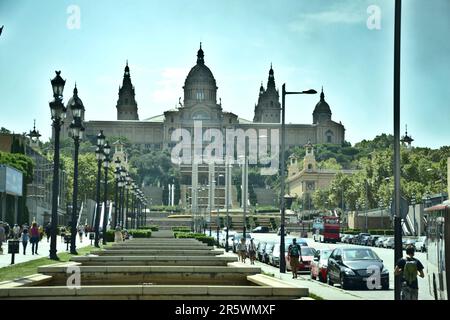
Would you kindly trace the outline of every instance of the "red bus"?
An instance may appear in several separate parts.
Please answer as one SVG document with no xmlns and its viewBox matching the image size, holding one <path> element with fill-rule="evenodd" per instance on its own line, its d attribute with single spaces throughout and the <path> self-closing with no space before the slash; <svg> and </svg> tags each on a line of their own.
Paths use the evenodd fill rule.
<svg viewBox="0 0 450 320">
<path fill-rule="evenodd" d="M 331 242 L 335 243 L 339 241 L 340 229 L 340 222 L 338 217 L 332 216 L 322 216 L 315 219 L 313 223 L 313 237 L 314 241 L 325 242 Z"/>
<path fill-rule="evenodd" d="M 445 201 L 444 203 L 425 209 L 427 216 L 427 270 L 430 293 L 436 300 L 449 300 L 448 291 L 450 279 L 449 273 L 450 263 L 450 201 Z"/>
</svg>

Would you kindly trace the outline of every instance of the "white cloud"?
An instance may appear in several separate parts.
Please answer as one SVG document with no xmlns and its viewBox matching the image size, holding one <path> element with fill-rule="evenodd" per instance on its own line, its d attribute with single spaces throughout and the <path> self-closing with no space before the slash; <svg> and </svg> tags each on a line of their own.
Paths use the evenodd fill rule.
<svg viewBox="0 0 450 320">
<path fill-rule="evenodd" d="M 151 94 L 151 98 L 153 102 L 160 104 L 167 104 L 170 106 L 174 105 L 178 102 L 178 98 L 182 95 L 182 87 L 185 79 L 189 71 L 189 68 L 166 68 L 161 71 L 161 80 L 157 81 L 156 85 L 157 89 Z"/>
<path fill-rule="evenodd" d="M 304 32 L 316 28 L 319 26 L 328 26 L 338 24 L 344 24 L 351 25 L 365 22 L 367 18 L 367 7 L 363 3 L 355 2 L 338 2 L 340 3 L 324 11 L 304 13 L 299 14 L 297 18 L 289 23 L 289 27 L 291 31 L 300 32 Z"/>
</svg>

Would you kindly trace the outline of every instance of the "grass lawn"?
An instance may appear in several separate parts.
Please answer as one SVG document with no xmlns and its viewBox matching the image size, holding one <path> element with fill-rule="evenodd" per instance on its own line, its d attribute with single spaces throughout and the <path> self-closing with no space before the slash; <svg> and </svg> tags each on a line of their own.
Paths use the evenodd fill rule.
<svg viewBox="0 0 450 320">
<path fill-rule="evenodd" d="M 66 252 L 62 252 L 57 254 L 60 260 L 58 261 L 52 260 L 47 257 L 42 258 L 33 260 L 26 262 L 16 264 L 2 268 L 0 268 L 0 282 L 14 279 L 19 278 L 37 273 L 37 268 L 41 266 L 65 262 L 69 261 L 72 256 L 74 256 Z M 81 248 L 77 248 L 78 255 L 83 255 L 88 254 L 92 249 L 98 249 L 93 246 L 89 246 Z"/>
</svg>

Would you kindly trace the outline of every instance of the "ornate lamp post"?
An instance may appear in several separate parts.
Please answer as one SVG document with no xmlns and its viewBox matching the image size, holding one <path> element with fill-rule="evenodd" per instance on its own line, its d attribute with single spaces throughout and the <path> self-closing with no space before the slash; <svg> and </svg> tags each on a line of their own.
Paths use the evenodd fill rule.
<svg viewBox="0 0 450 320">
<path fill-rule="evenodd" d="M 103 225 L 102 229 L 103 239 L 103 245 L 106 245 L 106 234 L 108 222 L 107 197 L 107 192 L 108 174 L 108 170 L 110 163 L 109 155 L 111 150 L 111 149 L 108 143 L 106 142 L 103 148 L 104 155 L 103 166 L 105 170 L 104 173 L 105 173 L 104 182 L 104 205 L 103 203 L 104 208 Z"/>
<path fill-rule="evenodd" d="M 115 162 L 115 169 L 114 173 L 115 183 L 115 189 L 114 206 L 114 210 L 113 227 L 115 228 L 118 224 L 118 214 L 119 210 L 118 193 L 119 186 L 120 180 L 121 174 L 120 176 L 121 170 L 120 165 L 121 161 L 118 157 Z"/>
<path fill-rule="evenodd" d="M 122 166 L 121 169 L 121 175 L 120 182 L 121 186 L 120 193 L 120 214 L 121 218 L 120 219 L 121 223 L 120 225 L 122 229 L 125 226 L 124 221 L 125 221 L 124 216 L 124 209 L 125 205 L 124 202 L 126 182 L 126 171 L 125 167 Z"/>
<path fill-rule="evenodd" d="M 100 190 L 101 170 L 102 162 L 105 156 L 103 152 L 103 146 L 105 142 L 105 138 L 102 129 L 97 136 L 97 148 L 95 152 L 97 161 L 97 177 L 96 200 L 96 207 L 95 224 L 94 228 L 95 232 L 95 241 L 94 243 L 95 247 L 99 247 L 99 235 L 100 213 Z"/>
<path fill-rule="evenodd" d="M 56 76 L 51 81 L 53 92 L 54 100 L 49 103 L 51 114 L 51 118 L 53 122 L 54 134 L 54 156 L 53 171 L 52 202 L 51 235 L 51 240 L 49 254 L 50 259 L 59 260 L 56 247 L 57 236 L 58 214 L 59 174 L 60 156 L 59 151 L 60 133 L 62 121 L 65 117 L 66 109 L 62 102 L 63 93 L 65 82 L 60 75 L 61 71 L 56 71 Z"/>
<path fill-rule="evenodd" d="M 132 184 L 131 180 L 132 180 L 129 174 L 127 174 L 126 179 L 126 206 L 124 220 L 125 218 L 125 228 L 128 229 L 129 227 L 128 221 L 129 211 L 129 194 L 131 190 Z"/>
<path fill-rule="evenodd" d="M 282 108 L 281 139 L 281 149 L 280 151 L 281 155 L 280 190 L 280 198 L 281 206 L 280 210 L 281 214 L 280 231 L 280 273 L 286 273 L 285 248 L 285 130 L 285 99 L 286 95 L 293 94 L 315 94 L 318 92 L 312 89 L 304 91 L 298 92 L 286 92 L 286 84 L 282 84 Z"/>
<path fill-rule="evenodd" d="M 68 107 L 72 110 L 73 120 L 70 126 L 71 135 L 74 142 L 75 149 L 74 150 L 74 170 L 73 193 L 72 211 L 71 224 L 71 231 L 70 254 L 78 254 L 76 250 L 76 242 L 77 228 L 78 214 L 77 216 L 78 208 L 78 203 L 77 199 L 78 195 L 78 158 L 80 141 L 83 139 L 84 131 L 85 130 L 82 124 L 81 116 L 84 109 L 83 104 L 81 100 L 78 96 L 78 91 L 76 85 L 75 85 L 73 97 L 69 100 Z"/>
</svg>

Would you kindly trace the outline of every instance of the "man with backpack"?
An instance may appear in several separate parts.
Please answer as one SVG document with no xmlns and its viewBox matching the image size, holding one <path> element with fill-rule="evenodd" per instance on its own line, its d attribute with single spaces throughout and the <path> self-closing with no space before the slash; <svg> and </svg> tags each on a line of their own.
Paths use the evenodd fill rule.
<svg viewBox="0 0 450 320">
<path fill-rule="evenodd" d="M 409 245 L 406 250 L 407 257 L 399 260 L 396 265 L 394 273 L 402 276 L 401 300 L 418 300 L 418 282 L 417 278 L 418 274 L 421 278 L 424 278 L 424 273 L 423 271 L 424 267 L 418 259 L 414 258 L 415 250 L 414 246 Z"/>
<path fill-rule="evenodd" d="M 299 264 L 299 257 L 301 260 L 301 250 L 300 245 L 296 243 L 296 239 L 294 238 L 291 245 L 289 245 L 288 250 L 288 255 L 292 272 L 293 276 L 293 279 L 298 277 L 297 276 L 297 272 Z"/>
</svg>

